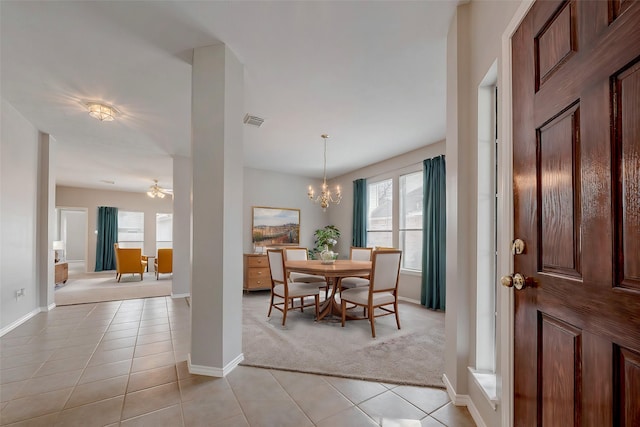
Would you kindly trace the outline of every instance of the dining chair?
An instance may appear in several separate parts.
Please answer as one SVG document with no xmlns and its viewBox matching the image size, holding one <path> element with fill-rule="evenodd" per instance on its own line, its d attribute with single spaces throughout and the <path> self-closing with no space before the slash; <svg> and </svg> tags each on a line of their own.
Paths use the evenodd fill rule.
<svg viewBox="0 0 640 427">
<path fill-rule="evenodd" d="M 361 277 L 353 277 L 349 276 L 341 279 L 340 284 L 340 289 L 349 289 L 359 287 L 369 286 L 369 276 Z M 373 249 L 369 248 L 356 247 L 352 246 L 350 249 L 350 260 L 355 261 L 371 261 L 371 257 Z"/>
<path fill-rule="evenodd" d="M 372 267 L 369 286 L 342 290 L 341 298 L 342 328 L 345 324 L 347 307 L 348 303 L 364 307 L 368 315 L 361 317 L 354 317 L 354 319 L 368 319 L 371 325 L 372 337 L 376 338 L 374 318 L 391 314 L 395 314 L 397 326 L 400 330 L 400 322 L 398 312 L 398 297 L 397 292 L 402 250 L 386 250 L 384 251 L 374 251 L 372 258 Z"/>
<path fill-rule="evenodd" d="M 157 250 L 157 255 L 154 261 L 154 263 L 156 278 L 158 280 L 160 274 L 168 274 L 172 273 L 172 266 L 173 252 L 172 248 L 162 248 Z"/>
<path fill-rule="evenodd" d="M 122 275 L 127 273 L 134 274 L 140 274 L 141 282 L 143 279 L 143 274 L 147 266 L 147 261 L 142 260 L 142 248 L 120 248 L 118 243 L 114 243 L 114 251 L 116 263 L 116 276 L 117 282 L 120 282 Z"/>
<path fill-rule="evenodd" d="M 284 260 L 283 249 L 269 249 L 267 252 L 270 270 L 271 280 L 271 294 L 270 305 L 267 317 L 270 317 L 273 308 L 280 310 L 283 314 L 282 326 L 285 326 L 286 319 L 290 302 L 293 309 L 293 302 L 295 298 L 301 298 L 301 311 L 306 307 L 315 305 L 315 314 L 317 320 L 319 313 L 319 297 L 320 289 L 317 282 L 307 283 L 300 282 L 296 283 L 292 282 L 287 275 Z M 304 304 L 304 298 L 314 296 L 314 304 Z M 284 301 L 279 302 L 275 300 L 276 296 Z"/>
<path fill-rule="evenodd" d="M 318 283 L 322 283 L 319 287 L 325 290 L 325 300 L 328 295 L 328 285 L 324 276 L 313 275 L 295 272 L 290 272 L 289 277 L 292 282 L 297 282 L 310 283 L 314 282 Z M 286 247 L 288 248 L 283 248 L 285 260 L 288 261 L 295 260 L 293 261 L 308 260 L 308 252 L 307 248 L 301 247 Z"/>
</svg>

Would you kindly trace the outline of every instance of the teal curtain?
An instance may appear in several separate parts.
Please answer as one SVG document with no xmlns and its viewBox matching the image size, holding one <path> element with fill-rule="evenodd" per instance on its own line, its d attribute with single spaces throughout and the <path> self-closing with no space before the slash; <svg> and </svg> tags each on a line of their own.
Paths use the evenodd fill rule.
<svg viewBox="0 0 640 427">
<path fill-rule="evenodd" d="M 423 248 L 422 271 L 421 304 L 432 309 L 445 310 L 446 296 L 446 204 L 445 171 L 445 156 L 444 155 L 423 161 L 423 196 L 424 200 L 423 225 Z"/>
<path fill-rule="evenodd" d="M 367 201 L 366 179 L 358 179 L 353 182 L 354 197 L 353 198 L 353 223 L 352 246 L 357 247 L 366 247 L 366 243 Z"/>
<path fill-rule="evenodd" d="M 98 207 L 97 230 L 97 237 L 96 256 L 95 271 L 116 270 L 116 265 L 113 245 L 117 242 L 118 232 L 118 209 L 114 207 L 106 207 L 102 206 Z"/>
</svg>

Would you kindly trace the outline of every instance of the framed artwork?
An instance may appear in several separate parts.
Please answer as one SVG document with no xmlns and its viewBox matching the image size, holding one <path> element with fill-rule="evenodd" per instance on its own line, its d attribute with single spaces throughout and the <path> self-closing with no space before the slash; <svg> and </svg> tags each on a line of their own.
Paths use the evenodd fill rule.
<svg viewBox="0 0 640 427">
<path fill-rule="evenodd" d="M 256 249 L 260 247 L 273 246 L 299 245 L 300 223 L 300 209 L 261 207 L 253 206 L 252 241 Z"/>
</svg>

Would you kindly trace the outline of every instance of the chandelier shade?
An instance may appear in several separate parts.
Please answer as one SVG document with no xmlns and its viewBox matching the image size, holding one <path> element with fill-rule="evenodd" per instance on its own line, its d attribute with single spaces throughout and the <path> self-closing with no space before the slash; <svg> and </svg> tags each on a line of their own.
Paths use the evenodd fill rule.
<svg viewBox="0 0 640 427">
<path fill-rule="evenodd" d="M 308 197 L 312 202 L 320 204 L 319 205 L 325 212 L 330 203 L 339 204 L 342 198 L 340 186 L 336 186 L 335 194 L 332 193 L 327 184 L 326 179 L 326 164 L 327 144 L 327 140 L 330 136 L 326 134 L 322 134 L 321 136 L 324 142 L 324 150 L 323 173 L 323 182 L 318 196 L 315 195 L 315 191 L 311 185 L 308 187 Z"/>
<path fill-rule="evenodd" d="M 88 102 L 86 105 L 90 116 L 98 120 L 103 121 L 113 121 L 118 114 L 119 114 L 118 110 L 111 106 L 106 105 L 98 102 Z"/>
<path fill-rule="evenodd" d="M 158 185 L 158 181 L 154 179 L 154 183 L 147 192 L 147 195 L 152 198 L 156 198 L 157 197 L 161 199 L 165 197 L 166 195 L 171 193 L 171 190 L 165 189 L 164 189 Z"/>
</svg>

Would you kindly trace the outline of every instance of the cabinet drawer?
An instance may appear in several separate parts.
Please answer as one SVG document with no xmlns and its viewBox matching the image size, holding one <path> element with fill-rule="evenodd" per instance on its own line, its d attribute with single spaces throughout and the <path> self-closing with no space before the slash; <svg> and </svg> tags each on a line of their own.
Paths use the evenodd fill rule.
<svg viewBox="0 0 640 427">
<path fill-rule="evenodd" d="M 270 278 L 249 278 L 247 281 L 247 289 L 266 289 L 270 287 L 270 285 L 271 287 Z"/>
<path fill-rule="evenodd" d="M 260 257 L 253 256 L 249 256 L 251 257 L 247 257 L 247 266 L 251 268 L 252 267 L 263 267 L 268 268 L 269 266 L 267 256 L 258 256 Z"/>
<path fill-rule="evenodd" d="M 269 268 L 249 268 L 248 271 L 248 277 L 249 279 L 254 278 L 262 278 L 266 280 L 270 280 L 270 272 Z"/>
</svg>

